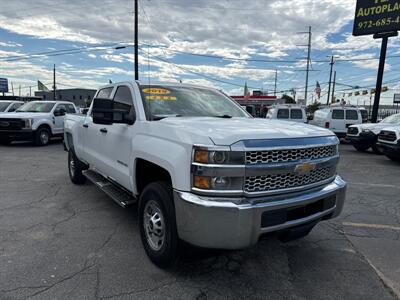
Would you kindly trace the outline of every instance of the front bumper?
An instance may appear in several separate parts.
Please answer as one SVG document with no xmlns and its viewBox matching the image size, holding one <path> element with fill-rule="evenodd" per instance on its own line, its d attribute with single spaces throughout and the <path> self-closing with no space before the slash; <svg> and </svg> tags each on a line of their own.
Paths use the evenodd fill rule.
<svg viewBox="0 0 400 300">
<path fill-rule="evenodd" d="M 378 149 L 385 155 L 390 156 L 392 156 L 398 158 L 400 158 L 400 142 L 399 142 L 396 144 L 391 144 L 379 142 L 377 144 Z"/>
<path fill-rule="evenodd" d="M 346 135 L 346 139 L 351 141 L 352 144 L 356 146 L 365 146 L 372 147 L 377 141 L 377 135 L 376 135 L 372 132 L 361 132 L 358 136 L 348 135 Z"/>
<path fill-rule="evenodd" d="M 244 248 L 255 244 L 263 234 L 287 229 L 323 219 L 333 218 L 339 215 L 343 208 L 346 191 L 346 184 L 338 175 L 333 182 L 321 188 L 293 194 L 255 198 L 231 199 L 241 204 L 236 204 L 228 200 L 222 202 L 220 198 L 214 198 L 197 195 L 187 192 L 174 191 L 174 199 L 178 234 L 181 239 L 193 245 L 207 248 L 234 249 Z"/>
<path fill-rule="evenodd" d="M 14 141 L 21 140 L 29 140 L 33 139 L 34 135 L 34 131 L 30 129 L 23 129 L 19 130 L 0 130 L 0 139 L 2 138 L 6 138 Z"/>
</svg>

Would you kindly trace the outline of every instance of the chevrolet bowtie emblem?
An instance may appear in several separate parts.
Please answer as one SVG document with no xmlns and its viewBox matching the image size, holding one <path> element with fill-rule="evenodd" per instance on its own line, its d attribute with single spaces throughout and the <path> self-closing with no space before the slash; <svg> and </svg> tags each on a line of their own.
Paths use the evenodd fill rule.
<svg viewBox="0 0 400 300">
<path fill-rule="evenodd" d="M 309 173 L 315 169 L 316 168 L 316 164 L 307 162 L 306 163 L 300 164 L 295 167 L 295 172 L 300 175 L 305 175 Z"/>
</svg>

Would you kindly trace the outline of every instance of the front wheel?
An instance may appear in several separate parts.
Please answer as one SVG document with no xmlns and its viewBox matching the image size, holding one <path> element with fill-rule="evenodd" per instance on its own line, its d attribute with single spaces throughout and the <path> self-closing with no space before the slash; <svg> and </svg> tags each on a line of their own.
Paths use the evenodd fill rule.
<svg viewBox="0 0 400 300">
<path fill-rule="evenodd" d="M 176 260 L 178 251 L 178 236 L 176 226 L 175 211 L 173 202 L 172 189 L 171 185 L 166 182 L 154 182 L 146 186 L 140 197 L 139 204 L 139 222 L 141 239 L 147 254 L 151 261 L 161 268 L 165 268 L 174 264 Z"/>
<path fill-rule="evenodd" d="M 386 155 L 389 159 L 393 161 L 398 162 L 400 163 L 400 157 L 398 157 L 390 155 Z"/>
<path fill-rule="evenodd" d="M 82 174 L 83 168 L 83 164 L 76 156 L 74 152 L 73 152 L 71 148 L 68 153 L 68 167 L 70 180 L 75 184 L 82 184 L 86 182 L 86 177 Z"/>
<path fill-rule="evenodd" d="M 40 127 L 36 132 L 35 134 L 34 141 L 36 145 L 40 146 L 44 146 L 48 144 L 49 144 L 50 140 L 51 134 L 48 128 L 44 127 Z"/>
</svg>

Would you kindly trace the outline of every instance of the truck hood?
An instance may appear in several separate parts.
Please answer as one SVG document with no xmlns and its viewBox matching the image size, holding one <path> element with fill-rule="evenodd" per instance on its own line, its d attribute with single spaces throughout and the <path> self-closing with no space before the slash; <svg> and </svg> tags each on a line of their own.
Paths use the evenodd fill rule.
<svg viewBox="0 0 400 300">
<path fill-rule="evenodd" d="M 0 118 L 19 118 L 24 119 L 33 118 L 33 119 L 37 118 L 41 118 L 48 117 L 50 113 L 41 113 L 23 112 L 12 112 L 10 113 L 0 113 Z"/>
<path fill-rule="evenodd" d="M 334 136 L 332 132 L 326 129 L 306 124 L 294 122 L 283 121 L 254 118 L 233 118 L 229 119 L 208 117 L 174 117 L 172 118 L 166 118 L 160 121 L 164 124 L 174 127 L 179 130 L 188 131 L 194 134 L 208 137 L 217 145 L 231 145 L 242 140 L 269 139 L 298 138 L 328 136 Z"/>
<path fill-rule="evenodd" d="M 369 130 L 376 134 L 379 134 L 380 131 L 385 128 L 388 127 L 396 126 L 395 124 L 389 123 L 384 123 L 380 122 L 382 123 L 367 123 L 363 124 L 353 125 L 350 127 L 356 127 L 358 128 L 360 132 L 364 130 Z"/>
</svg>

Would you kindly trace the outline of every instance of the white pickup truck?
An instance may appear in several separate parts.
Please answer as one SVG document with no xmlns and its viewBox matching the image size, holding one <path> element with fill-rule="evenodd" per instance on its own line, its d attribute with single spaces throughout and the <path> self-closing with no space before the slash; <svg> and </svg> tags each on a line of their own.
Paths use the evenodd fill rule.
<svg viewBox="0 0 400 300">
<path fill-rule="evenodd" d="M 346 184 L 335 172 L 339 158 L 337 137 L 329 130 L 299 123 L 253 118 L 230 98 L 216 90 L 185 84 L 156 84 L 150 85 L 138 82 L 123 82 L 103 87 L 98 91 L 86 116 L 68 115 L 65 120 L 65 140 L 68 157 L 69 174 L 73 183 L 82 184 L 87 177 L 123 207 L 138 201 L 139 223 L 142 241 L 147 254 L 154 263 L 162 267 L 168 266 L 175 261 L 180 240 L 199 247 L 227 249 L 239 249 L 255 244 L 261 237 L 272 232 L 277 232 L 282 239 L 292 239 L 306 235 L 319 221 L 333 218 L 339 215 L 344 205 Z"/>
<path fill-rule="evenodd" d="M 76 107 L 72 102 L 64 101 L 32 101 L 18 108 L 15 112 L 0 114 L 0 144 L 8 144 L 14 141 L 23 140 L 33 141 L 37 145 L 43 146 L 48 144 L 52 137 L 63 137 L 64 123 L 64 118 L 67 113 L 76 113 Z"/>
</svg>

